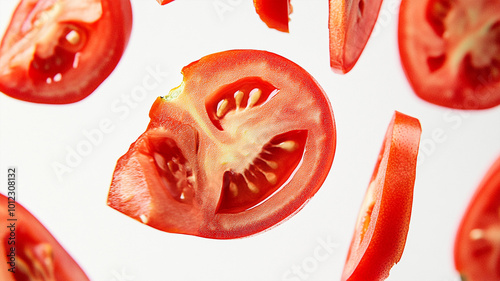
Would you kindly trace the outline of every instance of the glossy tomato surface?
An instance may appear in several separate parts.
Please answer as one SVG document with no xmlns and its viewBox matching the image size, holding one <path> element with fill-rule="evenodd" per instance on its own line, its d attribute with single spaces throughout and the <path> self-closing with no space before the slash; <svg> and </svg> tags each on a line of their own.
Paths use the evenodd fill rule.
<svg viewBox="0 0 500 281">
<path fill-rule="evenodd" d="M 408 79 L 416 94 L 426 101 L 442 106 L 461 109 L 484 109 L 500 105 L 500 17 L 499 13 L 500 5 L 499 1 L 433 0 L 417 1 L 403 0 L 400 8 L 399 29 L 399 45 L 402 63 Z"/>
<path fill-rule="evenodd" d="M 132 26 L 132 14 L 130 0 L 79 0 L 23 0 L 19 4 L 4 35 L 0 47 L 0 92 L 17 99 L 36 103 L 59 104 L 73 103 L 81 100 L 91 94 L 112 72 L 121 58 L 129 39 Z"/>
<path fill-rule="evenodd" d="M 150 122 L 148 128 L 130 148 L 128 152 L 118 160 L 109 193 L 108 204 L 119 211 L 143 223 L 167 232 L 190 234 L 204 237 L 228 239 L 251 235 L 272 227 L 298 211 L 318 190 L 329 172 L 335 152 L 336 134 L 333 112 L 324 91 L 306 71 L 287 59 L 269 52 L 253 50 L 231 50 L 207 56 L 183 68 L 184 82 L 165 96 L 157 99 L 150 111 Z"/>
<path fill-rule="evenodd" d="M 0 194 L 0 200 L 3 212 L 0 213 L 0 219 L 6 224 L 1 229 L 0 234 L 1 244 L 0 251 L 2 258 L 0 274 L 0 280 L 7 281 L 87 281 L 89 280 L 80 267 L 41 223 L 27 210 L 23 206 L 12 199 Z M 12 210 L 13 216 L 9 216 Z"/>
<path fill-rule="evenodd" d="M 393 265 L 400 261 L 405 245 L 411 215 L 413 200 L 413 194 L 416 172 L 416 166 L 420 140 L 421 128 L 419 120 L 396 111 L 386 134 L 375 168 L 356 222 L 356 226 L 342 276 L 342 280 L 356 281 L 383 280 L 387 278 Z"/>
<path fill-rule="evenodd" d="M 500 158 L 498 158 L 485 175 L 472 199 L 468 208 L 464 215 L 455 240 L 454 256 L 456 269 L 460 272 L 463 280 L 468 281 L 479 281 L 500 280 Z"/>
<path fill-rule="evenodd" d="M 329 0 L 329 17 L 330 65 L 333 71 L 339 73 L 344 74 L 350 71 L 354 66 L 363 52 L 377 20 L 382 2 L 382 0 L 367 1 L 365 0 Z"/>
<path fill-rule="evenodd" d="M 254 5 L 257 13 L 261 19 L 268 27 L 284 32 L 289 32 L 289 25 L 288 27 L 289 20 L 289 16 L 292 12 L 292 8 L 290 0 L 275 0 L 271 1 L 267 0 L 254 0 Z"/>
</svg>

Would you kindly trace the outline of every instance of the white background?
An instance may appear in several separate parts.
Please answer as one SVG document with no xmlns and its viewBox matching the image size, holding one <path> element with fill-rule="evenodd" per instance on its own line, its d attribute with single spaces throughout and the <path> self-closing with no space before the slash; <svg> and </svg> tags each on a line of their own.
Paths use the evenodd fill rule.
<svg viewBox="0 0 500 281">
<path fill-rule="evenodd" d="M 193 280 L 339 280 L 358 211 L 374 166 L 387 127 L 395 109 L 421 120 L 423 131 L 415 190 L 412 218 L 406 248 L 400 263 L 394 266 L 388 280 L 419 281 L 459 281 L 453 266 L 452 248 L 457 226 L 470 197 L 487 169 L 500 153 L 500 107 L 481 111 L 455 111 L 430 104 L 416 97 L 409 86 L 401 68 L 397 43 L 398 0 L 385 0 L 376 30 L 355 68 L 347 75 L 334 74 L 329 67 L 328 38 L 328 0 L 294 0 L 289 35 L 270 29 L 259 19 L 250 0 L 179 0 L 162 7 L 155 0 L 133 0 L 134 26 L 127 50 L 115 71 L 91 96 L 75 104 L 54 106 L 26 103 L 0 94 L 0 191 L 5 194 L 7 166 L 17 166 L 19 201 L 38 217 L 81 266 L 92 280 L 110 281 Z M 328 94 L 334 111 L 338 135 L 336 155 L 331 171 L 323 187 L 302 211 L 276 228 L 256 236 L 236 240 L 222 241 L 160 232 L 126 217 L 106 205 L 107 193 L 116 161 L 147 126 L 149 109 L 157 96 L 163 95 L 182 81 L 181 68 L 191 62 L 211 53 L 234 48 L 262 49 L 277 53 L 299 64 L 315 77 Z M 86 132 L 95 132 L 103 121 L 112 125 L 79 161 L 68 163 L 70 152 L 87 142 Z M 153 91 L 129 104 L 125 102 L 148 75 L 152 68 L 169 74 L 161 78 Z M 0 27 L 3 32 L 17 3 L 13 0 L 0 0 Z M 334 244 L 325 258 L 314 254 L 327 241 Z M 58 176 L 53 167 L 58 164 L 72 164 L 71 171 Z M 215 8 L 225 4 L 228 11 Z"/>
</svg>

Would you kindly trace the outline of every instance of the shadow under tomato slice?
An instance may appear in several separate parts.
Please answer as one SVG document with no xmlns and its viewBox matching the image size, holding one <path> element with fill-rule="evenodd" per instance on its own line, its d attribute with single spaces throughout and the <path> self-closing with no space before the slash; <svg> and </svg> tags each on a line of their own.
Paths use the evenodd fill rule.
<svg viewBox="0 0 500 281">
<path fill-rule="evenodd" d="M 498 158 L 490 168 L 479 185 L 463 217 L 456 236 L 454 250 L 455 267 L 460 272 L 462 279 L 467 281 L 486 280 L 500 280 L 500 158 Z"/>
<path fill-rule="evenodd" d="M 341 280 L 355 281 L 378 280 L 383 280 L 389 276 L 390 268 L 399 261 L 403 252 L 409 227 L 413 198 L 413 191 L 415 179 L 417 157 L 421 133 L 419 120 L 396 111 L 386 133 L 386 135 L 374 171 L 358 216 L 355 229 L 345 264 Z"/>
<path fill-rule="evenodd" d="M 430 0 L 420 1 L 402 0 L 399 17 L 398 36 L 399 47 L 402 65 L 409 82 L 417 96 L 428 102 L 445 107 L 461 109 L 487 109 L 500 104 L 500 17 L 498 11 L 500 7 L 500 2 L 484 0 L 476 1 L 456 0 Z"/>
<path fill-rule="evenodd" d="M 85 0 L 81 1 L 69 0 L 23 0 L 17 7 L 0 45 L 0 92 L 17 99 L 36 103 L 57 104 L 65 104 L 79 101 L 91 94 L 111 73 L 119 62 L 128 42 L 132 26 L 132 13 L 130 0 Z"/>
<path fill-rule="evenodd" d="M 306 71 L 287 59 L 269 52 L 253 50 L 233 50 L 209 55 L 183 68 L 184 81 L 166 96 L 158 98 L 151 108 L 150 115 L 151 120 L 146 131 L 117 162 L 108 198 L 108 204 L 119 211 L 143 223 L 164 231 L 213 238 L 225 239 L 243 237 L 258 233 L 278 224 L 298 211 L 318 190 L 327 176 L 334 157 L 336 136 L 334 119 L 330 104 L 323 90 Z"/>
<path fill-rule="evenodd" d="M 0 239 L 1 243 L 0 252 L 5 261 L 1 263 L 0 280 L 9 281 L 88 281 L 89 279 L 78 265 L 49 232 L 34 216 L 19 203 L 15 202 L 15 221 L 9 221 L 7 215 L 7 205 L 13 202 L 0 193 L 1 205 L 5 211 L 0 217 L 10 227 L 3 227 L 0 233 Z M 14 274 L 7 269 L 12 269 L 16 272 Z"/>
<path fill-rule="evenodd" d="M 333 71 L 342 74 L 348 73 L 355 65 L 362 53 L 369 39 L 377 20 L 380 9 L 382 4 L 382 0 L 366 1 L 368 0 L 329 0 L 329 26 L 330 64 Z"/>
</svg>

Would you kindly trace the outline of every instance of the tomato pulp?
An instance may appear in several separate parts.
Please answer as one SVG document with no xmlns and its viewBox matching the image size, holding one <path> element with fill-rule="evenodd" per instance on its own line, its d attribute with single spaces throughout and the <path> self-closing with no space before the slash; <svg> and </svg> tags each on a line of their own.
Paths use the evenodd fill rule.
<svg viewBox="0 0 500 281">
<path fill-rule="evenodd" d="M 354 67 L 366 45 L 374 27 L 382 4 L 382 0 L 367 1 L 363 0 L 329 0 L 329 24 L 330 64 L 333 71 L 339 73 L 344 74 L 350 71 Z"/>
<path fill-rule="evenodd" d="M 305 70 L 287 59 L 269 52 L 253 50 L 231 50 L 207 56 L 183 68 L 184 81 L 166 96 L 157 98 L 150 111 L 151 119 L 146 131 L 130 147 L 129 151 L 118 160 L 108 196 L 108 205 L 143 223 L 164 231 L 205 237 L 226 239 L 248 236 L 270 228 L 297 212 L 318 191 L 329 171 L 335 154 L 336 134 L 333 113 L 328 99 L 321 87 Z"/>
<path fill-rule="evenodd" d="M 468 281 L 479 281 L 500 280 L 500 156 L 486 174 L 481 182 L 466 211 L 460 225 L 455 242 L 454 255 L 456 268 L 461 274 L 463 280 Z"/>
<path fill-rule="evenodd" d="M 20 204 L 0 194 L 0 204 L 5 211 L 0 213 L 0 219 L 7 224 L 7 227 L 2 227 L 0 233 L 1 244 L 0 249 L 0 253 L 4 260 L 1 264 L 0 271 L 0 280 L 7 281 L 89 281 L 89 279 L 78 265 L 42 224 L 27 210 Z M 8 216 L 11 211 L 14 216 Z"/>
<path fill-rule="evenodd" d="M 475 1 L 459 0 L 455 1 L 447 0 L 425 0 L 421 1 L 403 0 L 400 7 L 399 28 L 399 46 L 402 64 L 408 79 L 416 94 L 421 98 L 429 102 L 445 107 L 461 109 L 485 109 L 500 105 L 500 22 L 500 1 L 479 0 Z"/>
<path fill-rule="evenodd" d="M 129 39 L 132 26 L 132 13 L 130 0 L 22 0 L 15 11 L 0 45 L 0 92 L 17 99 L 36 103 L 65 104 L 79 101 L 91 94 L 112 72 L 121 58 Z"/>
<path fill-rule="evenodd" d="M 412 209 L 417 157 L 421 133 L 421 127 L 418 119 L 396 112 L 388 128 L 376 165 L 359 214 L 341 280 L 347 280 L 351 281 L 382 280 L 388 277 L 391 267 L 400 260 L 405 246 Z"/>
</svg>

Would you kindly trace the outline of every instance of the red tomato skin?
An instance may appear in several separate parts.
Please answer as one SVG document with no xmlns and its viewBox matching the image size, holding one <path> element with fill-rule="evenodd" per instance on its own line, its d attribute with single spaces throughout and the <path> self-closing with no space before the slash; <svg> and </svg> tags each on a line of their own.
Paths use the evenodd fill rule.
<svg viewBox="0 0 500 281">
<path fill-rule="evenodd" d="M 438 106 L 455 109 L 472 110 L 479 110 L 488 109 L 500 105 L 500 84 L 498 80 L 492 81 L 483 77 L 477 86 L 472 86 L 467 76 L 471 75 L 479 77 L 479 73 L 466 73 L 469 69 L 462 60 L 456 70 L 448 66 L 454 63 L 443 61 L 439 62 L 445 65 L 440 69 L 431 72 L 429 64 L 430 54 L 424 53 L 431 48 L 435 53 L 436 46 L 444 46 L 448 47 L 457 45 L 457 43 L 436 38 L 433 28 L 426 18 L 426 11 L 429 0 L 419 1 L 403 0 L 401 4 L 398 22 L 398 44 L 402 67 L 406 77 L 415 94 L 420 98 L 425 101 Z M 450 24 L 465 29 L 457 32 L 465 36 L 470 35 L 466 27 L 475 25 L 471 22 L 467 22 L 468 15 L 459 16 L 464 22 L 457 22 Z M 484 6 L 491 11 L 495 11 L 500 7 L 497 1 L 479 1 L 478 6 Z M 448 56 L 449 50 L 445 49 L 439 51 Z M 463 10 L 472 10 L 473 6 L 469 7 L 462 7 Z M 457 38 L 465 42 L 467 38 Z M 457 3 L 466 3 L 466 1 L 458 1 Z M 475 27 L 478 31 L 483 29 Z M 482 14 L 481 10 L 476 14 Z M 476 22 L 484 22 L 483 19 Z M 491 45 L 497 44 L 491 41 Z M 480 41 L 475 39 L 472 41 Z"/>
<path fill-rule="evenodd" d="M 369 1 L 359 0 L 329 0 L 329 36 L 330 64 L 332 71 L 339 74 L 345 74 L 351 71 L 359 59 L 375 26 L 376 21 L 382 4 L 382 0 Z M 360 18 L 360 10 L 364 10 L 363 11 Z"/>
<path fill-rule="evenodd" d="M 498 269 L 498 259 L 496 267 L 490 266 L 496 261 L 481 259 L 481 257 L 474 257 L 474 248 L 470 237 L 471 231 L 477 228 L 483 228 L 488 226 L 488 224 L 499 227 L 500 209 L 500 157 L 498 157 L 483 178 L 472 198 L 465 212 L 458 228 L 454 246 L 454 259 L 455 267 L 465 281 L 489 281 L 500 280 L 500 272 Z M 490 245 L 498 252 L 500 248 L 500 244 L 496 241 L 497 244 Z M 493 256 L 493 258 L 498 258 L 498 256 Z"/>
<path fill-rule="evenodd" d="M 415 118 L 396 112 L 387 132 L 383 147 L 379 156 L 372 179 L 373 181 L 377 176 L 377 172 L 383 181 L 383 185 L 375 187 L 375 203 L 368 228 L 360 247 L 355 244 L 360 242 L 356 238 L 359 233 L 355 231 L 342 276 L 341 280 L 357 281 L 376 280 L 383 280 L 387 278 L 393 265 L 400 261 L 405 245 L 411 216 L 413 200 L 413 194 L 416 172 L 416 164 L 421 132 L 420 122 Z M 381 158 L 387 158 L 387 167 L 382 166 L 384 160 Z"/>
<path fill-rule="evenodd" d="M 334 156 L 336 140 L 335 126 L 330 104 L 324 92 L 310 75 L 297 65 L 275 54 L 263 51 L 251 50 L 231 50 L 206 56 L 184 67 L 182 73 L 184 77 L 182 93 L 172 101 L 159 97 L 153 105 L 149 113 L 151 120 L 145 134 L 159 128 L 164 128 L 170 132 L 176 131 L 177 141 L 187 160 L 190 164 L 197 181 L 192 185 L 196 195 L 192 204 L 176 204 L 173 200 L 159 196 L 159 188 L 151 177 L 140 178 L 135 176 L 148 173 L 135 159 L 133 146 L 118 162 L 108 198 L 108 205 L 125 214 L 150 226 L 166 232 L 186 234 L 215 239 L 232 239 L 250 236 L 267 230 L 279 224 L 300 210 L 318 190 L 328 174 Z M 294 123 L 298 116 L 303 116 L 306 123 L 306 112 L 295 108 L 295 103 L 283 108 L 285 101 L 298 100 L 312 102 L 309 106 L 322 112 L 322 123 L 315 130 L 311 130 L 301 166 L 284 186 L 270 198 L 252 209 L 236 213 L 219 213 L 217 209 L 221 195 L 222 175 L 227 164 L 219 164 L 217 155 L 221 150 L 219 140 L 223 146 L 234 141 L 224 132 L 212 125 L 204 104 L 208 96 L 218 91 L 222 85 L 227 85 L 246 77 L 260 76 L 285 93 L 275 95 L 270 102 L 273 106 L 267 106 L 257 115 L 248 115 L 254 120 L 253 125 L 245 125 L 252 132 L 257 133 L 256 128 L 262 130 L 261 121 L 273 123 L 279 119 L 281 124 Z M 294 83 L 303 90 L 286 92 L 296 88 L 289 86 Z M 270 109 L 284 113 L 268 115 Z M 316 156 L 321 157 L 321 161 L 309 160 Z M 141 220 L 141 215 L 146 213 L 148 220 Z M 134 161 L 137 168 L 133 171 L 130 167 Z M 308 128 L 305 123 L 296 128 Z M 194 138 L 198 144 L 190 143 Z M 217 83 L 207 83 L 203 81 L 213 81 Z M 133 187 L 133 193 L 127 186 Z M 186 137 L 193 134 L 197 137 Z M 203 112 L 200 116 L 195 112 Z M 167 214 L 175 211 L 175 215 Z M 173 220 L 165 220 L 166 216 Z"/>
<path fill-rule="evenodd" d="M 19 249 L 27 243 L 48 243 L 52 248 L 54 260 L 54 273 L 55 281 L 89 281 L 89 279 L 78 265 L 59 243 L 41 223 L 26 209 L 16 201 L 15 210 L 15 217 L 18 221 L 15 221 L 16 244 L 17 258 L 20 256 Z M 7 281 L 30 281 L 23 279 L 17 278 L 20 274 L 18 266 L 15 275 L 8 271 L 9 265 L 6 260 L 0 265 L 0 280 Z M 11 246 L 4 242 L 11 233 L 10 228 L 4 227 L 0 231 L 2 242 L 0 249 L 0 253 L 2 257 L 7 257 Z M 5 211 L 1 212 L 0 219 L 4 222 L 8 222 L 7 210 L 8 200 L 5 195 L 0 194 L 0 204 Z"/>
<path fill-rule="evenodd" d="M 98 34 L 90 35 L 85 49 L 80 53 L 79 64 L 76 69 L 71 69 L 64 74 L 64 78 L 60 82 L 48 84 L 33 80 L 24 68 L 17 67 L 8 75 L 0 76 L 0 91 L 9 96 L 16 99 L 29 102 L 47 104 L 68 104 L 80 101 L 94 92 L 99 86 L 113 71 L 118 64 L 126 48 L 131 34 L 133 18 L 130 0 L 101 0 L 103 12 L 102 17 L 96 22 L 89 25 L 89 29 L 94 31 L 99 30 Z M 25 14 L 33 8 L 22 5 L 28 0 L 22 0 L 16 9 L 0 45 L 0 57 L 2 49 L 7 47 L 7 36 L 12 32 L 17 33 L 20 24 L 16 21 L 24 20 Z"/>
<path fill-rule="evenodd" d="M 279 31 L 289 33 L 289 16 L 292 12 L 291 7 L 290 0 L 254 0 L 254 5 L 257 13 L 261 19 L 269 28 L 273 28 Z"/>
</svg>

